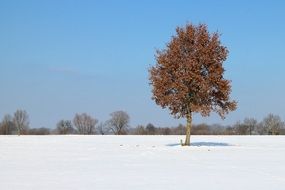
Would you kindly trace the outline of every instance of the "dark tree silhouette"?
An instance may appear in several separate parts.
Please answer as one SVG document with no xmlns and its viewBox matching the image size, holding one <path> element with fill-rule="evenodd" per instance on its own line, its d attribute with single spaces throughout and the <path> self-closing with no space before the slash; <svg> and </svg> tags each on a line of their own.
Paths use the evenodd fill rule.
<svg viewBox="0 0 285 190">
<path fill-rule="evenodd" d="M 147 124 L 146 128 L 145 128 L 147 132 L 148 135 L 155 135 L 156 129 L 156 128 L 153 124 L 149 123 L 150 124 Z"/>
<path fill-rule="evenodd" d="M 56 127 L 57 133 L 60 134 L 72 134 L 74 131 L 74 127 L 73 129 L 72 122 L 69 120 L 61 120 L 57 123 Z"/>
<path fill-rule="evenodd" d="M 107 122 L 103 123 L 102 122 L 98 124 L 96 130 L 97 130 L 99 134 L 104 135 L 107 131 L 106 132 L 107 129 L 106 128 Z"/>
<path fill-rule="evenodd" d="M 0 134 L 6 135 L 10 135 L 13 134 L 14 131 L 16 131 L 12 116 L 8 114 L 6 114 L 3 118 L 1 123 L 0 126 Z"/>
<path fill-rule="evenodd" d="M 187 119 L 186 134 L 186 141 L 181 145 L 190 145 L 190 139 L 192 119 L 192 114 L 196 112 L 208 117 L 211 111 L 216 111 L 223 119 L 227 113 L 236 109 L 236 102 L 230 100 L 231 87 L 230 82 L 223 77 L 224 72 L 223 63 L 226 59 L 228 54 L 227 48 L 220 43 L 219 36 L 217 32 L 210 34 L 205 24 L 200 24 L 196 26 L 192 24 L 188 24 L 184 27 L 177 27 L 176 34 L 167 45 L 165 49 L 156 51 L 156 65 L 150 68 L 150 83 L 152 86 L 153 98 L 157 104 L 165 108 L 169 108 L 174 117 L 178 118 L 182 117 Z"/>
</svg>

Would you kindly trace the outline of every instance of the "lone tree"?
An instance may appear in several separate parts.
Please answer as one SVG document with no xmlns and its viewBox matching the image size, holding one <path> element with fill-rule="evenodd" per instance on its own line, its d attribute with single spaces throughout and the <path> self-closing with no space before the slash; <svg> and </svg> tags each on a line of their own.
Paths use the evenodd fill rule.
<svg viewBox="0 0 285 190">
<path fill-rule="evenodd" d="M 17 110 L 14 114 L 13 122 L 14 124 L 17 129 L 19 137 L 22 134 L 27 133 L 29 126 L 29 118 L 28 113 L 24 110 Z"/>
<path fill-rule="evenodd" d="M 111 118 L 108 122 L 109 129 L 116 135 L 123 135 L 127 133 L 127 130 L 129 126 L 130 117 L 129 116 L 126 112 L 122 111 L 116 111 L 110 114 Z"/>
<path fill-rule="evenodd" d="M 193 112 L 199 113 L 203 116 L 209 116 L 211 111 L 215 111 L 224 119 L 227 113 L 236 109 L 237 103 L 230 100 L 231 87 L 230 82 L 223 77 L 224 72 L 223 63 L 226 59 L 228 54 L 227 48 L 222 45 L 219 38 L 220 34 L 217 32 L 210 34 L 205 24 L 200 24 L 196 26 L 192 24 L 188 24 L 184 27 L 177 27 L 176 34 L 167 45 L 165 49 L 156 51 L 156 65 L 150 68 L 150 83 L 153 87 L 152 91 L 153 95 L 152 99 L 163 108 L 169 108 L 172 114 L 176 118 L 187 118 L 186 135 L 185 143 L 180 144 L 190 146 L 190 138 Z"/>
<path fill-rule="evenodd" d="M 94 118 L 93 118 L 85 113 L 81 113 L 83 114 L 76 114 L 73 120 L 74 125 L 77 129 L 79 134 L 87 135 L 94 134 L 95 132 L 95 127 L 98 122 L 98 120 Z"/>
</svg>

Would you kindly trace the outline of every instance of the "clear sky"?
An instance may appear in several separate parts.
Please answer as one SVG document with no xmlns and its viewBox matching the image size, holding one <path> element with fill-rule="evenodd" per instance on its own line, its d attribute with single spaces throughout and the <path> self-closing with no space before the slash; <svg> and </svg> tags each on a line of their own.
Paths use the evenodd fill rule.
<svg viewBox="0 0 285 190">
<path fill-rule="evenodd" d="M 285 47 L 285 1 L 198 1 L 182 0 L 114 1 L 94 1 L 50 0 L 46 1 L 30 0 L 24 1 L 0 0 L 0 119 L 6 113 L 12 114 L 18 108 L 27 110 L 30 116 L 31 127 L 55 127 L 56 122 L 61 119 L 72 119 L 76 112 L 87 112 L 101 121 L 107 120 L 111 112 L 118 110 L 125 110 L 130 114 L 132 126 L 150 123 L 160 126 L 172 126 L 185 121 L 173 119 L 167 110 L 163 110 L 151 100 L 151 88 L 148 83 L 148 68 L 155 63 L 154 54 L 156 49 L 163 48 L 175 31 L 176 26 L 182 26 L 189 22 L 207 24 L 211 32 L 218 31 L 222 34 L 222 43 L 228 47 L 230 53 L 225 65 L 226 69 L 226 78 L 232 79 L 232 98 L 238 101 L 238 110 L 228 115 L 227 120 L 222 120 L 214 114 L 210 118 L 194 117 L 194 123 L 202 122 L 228 124 L 241 120 L 248 116 L 261 119 L 268 113 L 278 114 L 285 120 L 285 90 L 284 86 L 285 78 Z"/>
</svg>

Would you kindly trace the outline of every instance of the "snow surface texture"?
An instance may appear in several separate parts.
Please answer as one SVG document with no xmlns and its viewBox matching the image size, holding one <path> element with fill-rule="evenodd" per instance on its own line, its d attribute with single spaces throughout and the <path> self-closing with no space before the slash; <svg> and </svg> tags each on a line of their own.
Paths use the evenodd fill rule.
<svg viewBox="0 0 285 190">
<path fill-rule="evenodd" d="M 285 136 L 191 136 L 192 147 L 181 147 L 178 143 L 185 136 L 19 136 L 0 136 L 0 190 L 7 190 L 116 190 L 173 190 L 180 189 L 203 190 L 269 190 L 285 190 Z"/>
</svg>

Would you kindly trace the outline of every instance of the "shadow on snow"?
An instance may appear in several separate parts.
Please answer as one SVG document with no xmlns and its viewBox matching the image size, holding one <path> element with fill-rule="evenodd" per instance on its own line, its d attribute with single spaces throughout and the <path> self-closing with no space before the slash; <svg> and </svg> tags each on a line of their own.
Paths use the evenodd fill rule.
<svg viewBox="0 0 285 190">
<path fill-rule="evenodd" d="M 215 142 L 194 142 L 189 145 L 191 146 L 199 147 L 202 146 L 212 146 L 210 147 L 219 146 L 234 146 L 232 145 L 227 143 Z M 179 143 L 175 143 L 171 144 L 167 144 L 166 146 L 181 146 L 181 144 Z"/>
</svg>

